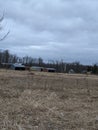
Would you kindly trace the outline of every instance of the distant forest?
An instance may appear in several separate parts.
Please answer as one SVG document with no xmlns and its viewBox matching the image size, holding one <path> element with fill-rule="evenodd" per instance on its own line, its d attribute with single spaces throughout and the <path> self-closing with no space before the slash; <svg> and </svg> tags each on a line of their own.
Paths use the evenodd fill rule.
<svg viewBox="0 0 98 130">
<path fill-rule="evenodd" d="M 51 68 L 55 68 L 56 70 L 56 72 L 64 73 L 66 73 L 64 72 L 69 73 L 70 69 L 72 71 L 73 69 L 74 73 L 84 73 L 91 72 L 93 74 L 98 74 L 98 64 L 95 64 L 91 66 L 92 65 L 87 66 L 89 65 L 83 65 L 78 62 L 68 63 L 64 62 L 63 60 L 57 61 L 52 60 L 47 62 L 47 63 L 43 61 L 44 60 L 40 57 L 38 58 L 28 57 L 30 56 L 20 57 L 16 56 L 18 55 L 12 54 L 8 51 L 10 50 L 3 50 L 5 51 L 0 51 L 0 68 L 3 68 L 3 64 L 6 63 L 10 64 L 11 63 L 20 63 L 24 65 L 29 67 L 33 66 L 37 66 Z"/>
</svg>

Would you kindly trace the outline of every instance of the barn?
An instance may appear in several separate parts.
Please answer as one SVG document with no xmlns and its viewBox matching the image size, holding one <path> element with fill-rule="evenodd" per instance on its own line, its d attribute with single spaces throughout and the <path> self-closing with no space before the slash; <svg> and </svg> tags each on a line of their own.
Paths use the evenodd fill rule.
<svg viewBox="0 0 98 130">
<path fill-rule="evenodd" d="M 25 66 L 21 64 L 16 63 L 11 65 L 11 69 L 16 70 L 25 70 Z"/>
<path fill-rule="evenodd" d="M 44 69 L 48 72 L 56 72 L 56 69 L 54 68 L 46 68 Z"/>
<path fill-rule="evenodd" d="M 41 71 L 46 72 L 56 72 L 56 69 L 54 68 L 48 68 L 35 66 L 32 66 L 30 69 L 30 70 L 35 71 L 36 71 L 43 72 Z"/>
<path fill-rule="evenodd" d="M 44 68 L 43 67 L 33 66 L 30 68 L 30 70 L 35 71 L 39 71 L 39 72 L 43 71 Z"/>
</svg>

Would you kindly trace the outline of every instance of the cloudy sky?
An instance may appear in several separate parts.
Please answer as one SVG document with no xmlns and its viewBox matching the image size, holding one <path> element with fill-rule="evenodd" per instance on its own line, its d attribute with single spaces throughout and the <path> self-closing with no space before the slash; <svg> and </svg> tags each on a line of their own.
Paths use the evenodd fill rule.
<svg viewBox="0 0 98 130">
<path fill-rule="evenodd" d="M 0 15 L 2 16 L 3 10 L 5 13 L 5 18 L 3 22 L 2 21 L 2 26 L 4 27 L 3 31 L 0 33 L 0 37 L 1 37 L 9 30 L 10 30 L 10 34 L 8 36 L 5 40 L 0 42 L 0 49 L 8 49 L 13 53 L 22 56 L 29 55 L 27 56 L 37 57 L 41 57 L 45 60 L 56 59 L 54 60 L 60 59 L 58 60 L 63 59 L 63 60 L 68 62 L 79 61 L 83 64 L 87 64 L 98 63 L 98 57 L 97 59 L 98 53 L 98 0 L 4 0 L 0 0 Z"/>
</svg>

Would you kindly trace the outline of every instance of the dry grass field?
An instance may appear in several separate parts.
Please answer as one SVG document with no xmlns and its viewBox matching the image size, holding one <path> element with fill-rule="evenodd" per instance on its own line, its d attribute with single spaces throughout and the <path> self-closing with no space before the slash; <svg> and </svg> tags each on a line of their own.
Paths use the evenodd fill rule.
<svg viewBox="0 0 98 130">
<path fill-rule="evenodd" d="M 90 75 L 77 75 L 65 74 L 49 73 L 45 73 L 22 71 L 4 70 L 0 70 L 0 130 L 98 130 L 98 76 Z"/>
</svg>

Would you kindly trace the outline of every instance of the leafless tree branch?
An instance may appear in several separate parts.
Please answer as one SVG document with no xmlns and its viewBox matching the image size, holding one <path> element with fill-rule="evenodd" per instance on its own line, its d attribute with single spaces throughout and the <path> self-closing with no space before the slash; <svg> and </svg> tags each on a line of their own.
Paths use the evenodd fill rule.
<svg viewBox="0 0 98 130">
<path fill-rule="evenodd" d="M 10 33 L 10 29 L 0 40 L 1 41 L 5 39 L 8 35 Z"/>
<path fill-rule="evenodd" d="M 4 40 L 8 35 L 10 33 L 10 29 L 1 39 L 0 37 L 0 41 Z M 2 16 L 0 19 L 0 23 L 4 20 L 4 12 Z M 0 32 L 3 28 L 0 24 L 0 30 Z"/>
<path fill-rule="evenodd" d="M 4 12 L 1 18 L 0 17 L 0 22 L 2 22 L 4 18 Z"/>
</svg>

